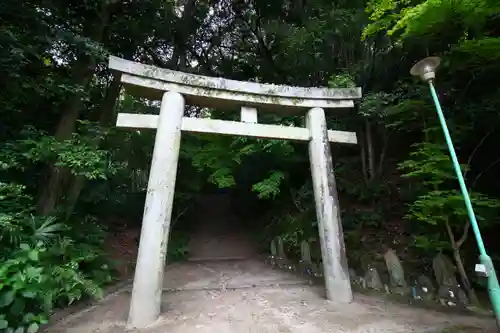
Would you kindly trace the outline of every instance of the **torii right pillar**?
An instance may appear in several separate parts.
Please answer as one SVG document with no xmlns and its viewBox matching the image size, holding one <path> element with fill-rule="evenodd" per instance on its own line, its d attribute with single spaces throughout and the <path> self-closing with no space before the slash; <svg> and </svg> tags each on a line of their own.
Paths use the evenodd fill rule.
<svg viewBox="0 0 500 333">
<path fill-rule="evenodd" d="M 329 140 L 328 136 L 326 119 L 324 110 L 320 108 L 309 109 L 306 119 L 306 124 L 310 131 L 309 152 L 313 186 L 321 248 L 327 300 L 349 303 L 353 300 L 353 296 L 350 281 L 339 205 Z"/>
</svg>

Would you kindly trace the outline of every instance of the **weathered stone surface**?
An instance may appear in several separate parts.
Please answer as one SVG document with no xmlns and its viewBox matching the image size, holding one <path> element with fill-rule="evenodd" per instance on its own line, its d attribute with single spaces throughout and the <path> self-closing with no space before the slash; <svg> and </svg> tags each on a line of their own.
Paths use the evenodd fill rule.
<svg viewBox="0 0 500 333">
<path fill-rule="evenodd" d="M 212 133 L 224 135 L 235 135 L 249 137 L 290 140 L 295 141 L 308 141 L 310 136 L 309 130 L 299 127 L 294 127 L 275 125 L 247 123 L 232 121 L 202 118 L 183 117 L 181 127 L 183 131 L 198 133 Z M 158 116 L 153 114 L 143 114 L 119 113 L 117 119 L 117 126 L 131 128 L 148 128 L 153 129 L 157 127 L 158 121 Z M 351 144 L 357 144 L 357 137 L 355 132 L 328 130 L 328 141 L 333 142 Z"/>
<path fill-rule="evenodd" d="M 311 253 L 311 248 L 309 242 L 304 240 L 304 241 L 301 242 L 301 260 L 304 262 L 312 262 Z"/>
<path fill-rule="evenodd" d="M 276 248 L 277 252 L 276 259 L 277 266 L 282 269 L 291 270 L 291 271 L 296 269 L 294 264 L 287 258 L 282 238 L 278 235 L 275 239 L 276 243 Z"/>
<path fill-rule="evenodd" d="M 301 259 L 297 265 L 297 269 L 301 275 L 312 275 L 312 267 L 311 248 L 310 243 L 305 240 L 301 242 Z"/>
<path fill-rule="evenodd" d="M 227 109 L 232 109 L 243 106 L 256 107 L 262 112 L 271 112 L 286 115 L 300 114 L 304 110 L 313 107 L 321 107 L 326 109 L 333 108 L 351 108 L 355 105 L 352 99 L 309 99 L 286 97 L 281 97 L 253 94 L 246 92 L 236 92 L 224 90 L 219 90 L 203 87 L 197 87 L 194 89 L 188 85 L 173 83 L 127 74 L 122 74 L 121 80 L 127 92 L 137 97 L 141 97 L 153 100 L 159 99 L 160 92 L 165 91 L 175 91 L 183 94 L 186 98 L 187 104 L 210 108 Z"/>
<path fill-rule="evenodd" d="M 433 259 L 433 268 L 435 276 L 439 286 L 438 295 L 441 303 L 445 305 L 452 306 L 458 305 L 463 306 L 467 306 L 469 303 L 468 297 L 458 282 L 455 274 L 456 270 L 455 266 L 451 260 L 445 254 L 440 253 Z"/>
<path fill-rule="evenodd" d="M 272 241 L 271 239 L 270 246 L 270 251 L 271 255 L 275 257 L 278 256 L 277 245 L 276 246 L 276 241 L 274 238 Z"/>
<path fill-rule="evenodd" d="M 405 279 L 405 275 L 403 267 L 395 251 L 389 248 L 384 255 L 384 259 L 389 273 L 390 281 L 390 287 L 396 287 L 407 288 L 407 283 Z"/>
<path fill-rule="evenodd" d="M 241 122 L 250 123 L 258 123 L 258 113 L 257 109 L 252 107 L 242 106 L 241 109 L 240 114 L 240 118 Z"/>
<path fill-rule="evenodd" d="M 445 285 L 452 286 L 457 286 L 458 284 L 455 274 L 456 270 L 454 265 L 452 261 L 448 257 L 442 253 L 438 253 L 433 260 L 433 269 L 436 280 L 439 286 Z"/>
<path fill-rule="evenodd" d="M 389 248 L 384 255 L 384 259 L 386 264 L 389 275 L 389 285 L 392 293 L 403 295 L 409 294 L 410 290 L 405 279 L 405 275 L 403 267 L 395 251 Z"/>
<path fill-rule="evenodd" d="M 326 119 L 324 110 L 316 108 L 310 110 L 307 115 L 306 124 L 310 131 L 311 139 L 309 143 L 309 152 L 316 211 L 323 263 L 327 299 L 343 302 L 351 302 L 353 298 L 349 276 L 341 218 L 330 147 L 328 140 Z"/>
<path fill-rule="evenodd" d="M 162 289 L 158 282 L 162 277 L 169 232 L 181 131 L 188 130 L 195 132 L 275 138 L 270 132 L 280 131 L 278 138 L 292 140 L 309 140 L 311 165 L 324 268 L 318 268 L 317 276 L 325 272 L 325 281 L 328 299 L 344 302 L 352 302 L 352 293 L 349 279 L 343 234 L 330 149 L 329 140 L 356 143 L 356 137 L 354 133 L 327 131 L 325 112 L 320 108 L 354 107 L 353 99 L 362 97 L 360 88 L 346 89 L 302 88 L 243 82 L 181 73 L 111 57 L 108 68 L 121 72 L 121 82 L 164 95 L 160 116 L 122 114 L 116 123 L 125 127 L 157 128 L 157 132 L 144 215 L 144 219 L 129 316 L 129 327 L 141 327 L 151 325 L 159 315 Z M 312 108 L 307 115 L 307 133 L 301 128 L 289 128 L 284 130 L 278 126 L 256 124 L 256 106 L 287 107 L 294 109 Z M 210 119 L 196 119 L 183 117 L 184 107 L 184 98 L 201 106 L 239 105 L 244 107 L 242 119 L 245 123 L 232 123 Z M 297 268 L 287 260 L 281 239 L 276 239 L 276 258 L 271 254 L 268 261 L 293 272 Z M 166 99 L 170 99 L 170 103 L 165 103 Z M 168 108 L 168 122 L 166 114 Z"/>
<path fill-rule="evenodd" d="M 137 263 L 136 267 L 130 306 L 129 321 L 130 327 L 137 328 L 145 327 L 159 318 L 162 292 L 163 275 L 169 236 L 172 209 L 181 136 L 181 123 L 184 110 L 184 99 L 179 93 L 169 92 L 164 94 L 158 126 L 149 177 L 148 188 L 144 210 Z"/>
<path fill-rule="evenodd" d="M 361 88 L 343 88 L 339 89 L 323 88 L 309 88 L 275 85 L 231 80 L 185 73 L 164 69 L 111 56 L 108 65 L 110 69 L 123 73 L 122 82 L 157 90 L 165 91 L 172 90 L 188 95 L 200 97 L 213 100 L 237 100 L 245 105 L 264 104 L 286 105 L 309 108 L 316 107 L 346 107 L 344 101 L 350 101 L 361 98 Z"/>
<path fill-rule="evenodd" d="M 450 286 L 446 285 L 443 285 L 439 287 L 438 292 L 438 298 L 441 305 L 446 306 L 456 306 L 458 302 L 458 301 L 454 288 Z"/>
<path fill-rule="evenodd" d="M 433 300 L 435 296 L 435 288 L 431 279 L 428 277 L 424 275 L 420 275 L 415 282 L 416 282 L 414 287 L 413 294 L 414 292 L 413 298 L 416 299 L 420 300 L 429 301 Z"/>
<path fill-rule="evenodd" d="M 365 273 L 364 279 L 366 284 L 366 288 L 368 288 L 376 290 L 381 290 L 385 287 L 384 286 L 381 280 L 378 270 L 374 267 L 370 265 L 369 265 Z"/>
<path fill-rule="evenodd" d="M 286 258 L 286 254 L 284 248 L 284 244 L 282 238 L 279 236 L 278 236 L 275 238 L 276 242 L 276 248 L 277 254 L 276 252 L 277 257 L 282 258 Z"/>
</svg>

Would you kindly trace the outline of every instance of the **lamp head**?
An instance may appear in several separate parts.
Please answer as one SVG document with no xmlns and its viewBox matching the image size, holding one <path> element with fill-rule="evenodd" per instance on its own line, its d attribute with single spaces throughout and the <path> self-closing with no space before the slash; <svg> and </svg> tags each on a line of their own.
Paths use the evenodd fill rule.
<svg viewBox="0 0 500 333">
<path fill-rule="evenodd" d="M 411 75 L 415 76 L 419 76 L 421 78 L 426 82 L 435 79 L 435 72 L 441 61 L 440 57 L 428 57 L 419 61 L 413 65 L 410 71 Z"/>
</svg>

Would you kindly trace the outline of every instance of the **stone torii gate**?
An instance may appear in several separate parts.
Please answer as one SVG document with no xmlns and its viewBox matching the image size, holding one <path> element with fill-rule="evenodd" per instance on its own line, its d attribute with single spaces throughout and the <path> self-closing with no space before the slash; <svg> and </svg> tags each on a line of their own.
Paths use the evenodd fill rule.
<svg viewBox="0 0 500 333">
<path fill-rule="evenodd" d="M 133 94 L 154 99 L 161 99 L 160 115 L 118 113 L 117 123 L 118 127 L 157 129 L 143 217 L 138 255 L 134 278 L 128 322 L 129 327 L 141 328 L 153 323 L 159 318 L 163 285 L 163 278 L 171 218 L 181 136 L 182 131 L 289 140 L 308 141 L 310 161 L 324 272 L 327 299 L 342 302 L 352 302 L 352 292 L 350 283 L 337 193 L 330 148 L 330 142 L 357 144 L 356 133 L 351 132 L 328 130 L 324 109 L 354 107 L 353 100 L 361 98 L 361 88 L 332 89 L 322 88 L 304 88 L 245 82 L 188 74 L 133 62 L 112 56 L 109 60 L 109 68 L 122 74 L 120 79 Z M 282 108 L 306 111 L 306 128 L 259 124 L 257 107 L 261 110 Z M 191 104 L 208 107 L 241 107 L 241 122 L 201 118 L 184 117 L 185 101 Z"/>
</svg>

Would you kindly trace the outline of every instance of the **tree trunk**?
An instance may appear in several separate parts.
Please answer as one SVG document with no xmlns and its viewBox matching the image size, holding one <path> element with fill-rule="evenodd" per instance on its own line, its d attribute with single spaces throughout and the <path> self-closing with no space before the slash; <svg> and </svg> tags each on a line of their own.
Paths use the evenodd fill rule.
<svg viewBox="0 0 500 333">
<path fill-rule="evenodd" d="M 476 294 L 474 289 L 473 289 L 467 276 L 466 272 L 460 253 L 459 249 L 454 248 L 453 251 L 453 255 L 457 265 L 457 269 L 461 278 L 461 280 L 464 285 L 464 287 L 472 304 L 477 306 L 479 303 L 479 301 Z"/>
<path fill-rule="evenodd" d="M 121 81 L 121 74 L 115 74 L 106 94 L 101 106 L 99 122 L 100 126 L 105 126 L 114 119 L 116 103 L 119 97 L 120 91 L 122 86 Z M 80 194 L 85 186 L 86 180 L 84 176 L 78 175 L 80 176 L 75 176 L 72 182 L 66 202 L 66 216 L 67 218 L 72 215 Z M 101 141 L 97 140 L 95 142 L 95 146 L 98 147 Z"/>
<path fill-rule="evenodd" d="M 42 215 L 48 215 L 53 213 L 57 204 L 61 197 L 62 185 L 64 181 L 69 175 L 69 170 L 52 165 L 49 168 L 48 175 L 44 183 L 38 202 L 38 213 Z M 76 124 L 82 105 L 82 96 L 78 94 L 69 97 L 63 104 L 61 108 L 63 111 L 60 121 L 55 132 L 55 138 L 61 141 L 69 139 L 76 128 Z M 74 64 L 72 72 L 73 82 L 78 85 L 86 87 L 92 78 L 96 66 L 95 57 L 88 55 L 81 55 Z M 103 6 L 100 15 L 96 15 L 97 21 L 89 24 L 88 32 L 88 37 L 95 41 L 100 42 L 103 40 L 105 27 L 107 26 L 109 16 L 108 5 L 103 2 Z"/>
<path fill-rule="evenodd" d="M 381 179 L 383 172 L 384 163 L 389 144 L 389 138 L 391 134 L 391 132 L 388 133 L 386 128 L 385 130 L 384 128 L 383 143 L 380 151 L 380 155 L 378 165 L 376 172 L 376 178 Z"/>
<path fill-rule="evenodd" d="M 193 30 L 192 26 L 192 22 L 195 18 L 194 13 L 196 9 L 196 0 L 189 0 L 184 6 L 183 13 L 177 28 L 174 40 L 175 43 L 172 57 L 170 61 L 170 68 L 178 69 L 186 72 L 187 66 L 187 53 L 189 36 Z"/>
<path fill-rule="evenodd" d="M 463 243 L 466 239 L 468 232 L 469 226 L 468 228 L 469 223 L 467 222 L 464 228 L 464 232 L 460 240 L 457 242 L 448 221 L 446 221 L 445 225 L 453 250 L 453 254 L 457 267 L 458 273 L 466 291 L 470 301 L 474 305 L 478 305 L 479 301 L 475 292 L 471 285 L 466 272 L 460 252 L 460 248 Z"/>
<path fill-rule="evenodd" d="M 365 119 L 366 135 L 367 150 L 368 156 L 368 162 L 369 180 L 370 182 L 374 180 L 375 176 L 375 166 L 374 153 L 373 140 L 372 135 L 371 126 L 368 120 L 369 119 Z"/>
<path fill-rule="evenodd" d="M 369 180 L 367 168 L 366 149 L 366 140 L 365 142 L 363 133 L 360 133 L 360 148 L 361 165 L 363 177 L 365 184 L 368 184 Z"/>
</svg>

